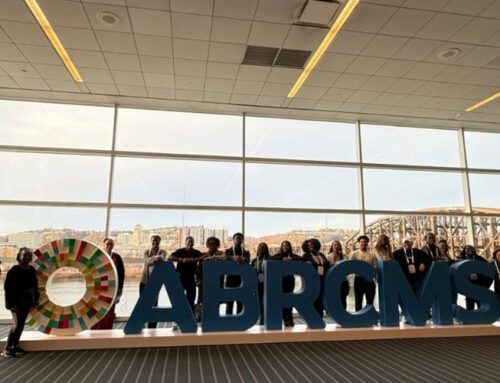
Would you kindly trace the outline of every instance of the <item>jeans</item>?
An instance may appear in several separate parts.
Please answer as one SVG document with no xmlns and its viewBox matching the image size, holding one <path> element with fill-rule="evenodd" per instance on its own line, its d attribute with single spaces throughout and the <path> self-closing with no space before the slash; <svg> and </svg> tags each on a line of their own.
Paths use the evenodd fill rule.
<svg viewBox="0 0 500 383">
<path fill-rule="evenodd" d="M 29 313 L 30 308 L 18 308 L 18 311 L 11 311 L 13 319 L 13 325 L 8 335 L 6 346 L 6 349 L 9 350 L 14 348 L 18 346 L 19 341 L 24 328 L 25 322 Z"/>
</svg>

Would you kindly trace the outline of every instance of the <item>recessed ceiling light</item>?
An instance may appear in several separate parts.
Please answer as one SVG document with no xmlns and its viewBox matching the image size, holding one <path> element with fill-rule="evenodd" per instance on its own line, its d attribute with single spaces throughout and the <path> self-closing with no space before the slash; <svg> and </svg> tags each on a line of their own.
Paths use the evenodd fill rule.
<svg viewBox="0 0 500 383">
<path fill-rule="evenodd" d="M 97 20 L 104 26 L 110 28 L 114 28 L 118 26 L 121 22 L 120 18 L 115 14 L 111 12 L 107 11 L 101 11 L 103 12 L 99 12 L 96 16 Z"/>
<path fill-rule="evenodd" d="M 444 61 L 449 60 L 456 57 L 461 54 L 461 50 L 458 48 L 452 48 L 441 51 L 437 54 L 437 58 L 440 60 Z"/>
</svg>

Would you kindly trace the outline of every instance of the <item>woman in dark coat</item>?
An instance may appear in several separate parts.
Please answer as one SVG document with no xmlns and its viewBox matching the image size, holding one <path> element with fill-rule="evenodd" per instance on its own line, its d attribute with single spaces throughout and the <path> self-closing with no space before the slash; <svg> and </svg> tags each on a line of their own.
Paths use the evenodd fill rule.
<svg viewBox="0 0 500 383">
<path fill-rule="evenodd" d="M 314 306 L 322 318 L 323 316 L 324 309 L 323 307 L 323 284 L 324 278 L 330 265 L 325 255 L 320 252 L 321 248 L 321 244 L 319 240 L 315 238 L 311 238 L 308 243 L 308 252 L 303 255 L 303 260 L 312 264 L 316 271 L 320 279 L 320 284 L 321 288 L 320 293 L 318 297 L 314 303 Z"/>
<path fill-rule="evenodd" d="M 31 308 L 37 306 L 39 297 L 38 285 L 35 268 L 31 265 L 33 257 L 33 253 L 31 249 L 22 246 L 17 255 L 17 259 L 18 265 L 13 266 L 8 272 L 4 283 L 5 299 L 5 305 L 7 309 L 11 311 L 14 323 L 9 333 L 3 355 L 6 357 L 12 357 L 25 354 L 25 351 L 19 347 L 20 338 L 24 328 L 24 325 Z"/>
</svg>

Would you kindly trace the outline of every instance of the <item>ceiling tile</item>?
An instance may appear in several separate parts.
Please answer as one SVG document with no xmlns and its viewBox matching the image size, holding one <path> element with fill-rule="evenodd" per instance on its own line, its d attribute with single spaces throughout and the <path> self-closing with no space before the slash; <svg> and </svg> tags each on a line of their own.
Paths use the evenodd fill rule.
<svg viewBox="0 0 500 383">
<path fill-rule="evenodd" d="M 447 82 L 455 83 L 471 75 L 476 69 L 471 67 L 458 66 L 452 65 L 448 65 L 445 70 L 442 71 L 433 78 L 434 81 Z"/>
<path fill-rule="evenodd" d="M 144 78 L 142 72 L 114 70 L 111 72 L 115 82 L 115 84 L 120 85 L 133 85 L 144 86 Z"/>
<path fill-rule="evenodd" d="M 53 26 L 64 26 L 78 28 L 85 28 L 90 29 L 90 25 L 84 9 L 81 3 L 61 0 L 37 0 L 40 6 L 47 18 Z"/>
<path fill-rule="evenodd" d="M 316 100 L 308 99 L 293 98 L 288 107 L 291 108 L 308 109 L 312 109 L 316 103 Z"/>
<path fill-rule="evenodd" d="M 107 84 L 114 84 L 114 81 L 109 70 L 89 68 L 79 68 L 80 73 L 85 82 L 89 82 Z"/>
<path fill-rule="evenodd" d="M 74 81 L 69 81 L 51 80 L 47 80 L 45 81 L 53 91 L 66 92 L 72 92 L 79 93 L 81 92 L 79 88 Z"/>
<path fill-rule="evenodd" d="M 431 53 L 435 51 L 442 43 L 438 41 L 425 40 L 413 38 L 408 41 L 399 51 L 395 53 L 393 57 L 398 59 L 411 60 L 415 60 L 419 61 L 424 59 Z"/>
<path fill-rule="evenodd" d="M 337 111 L 340 106 L 342 105 L 342 101 L 319 101 L 315 104 L 314 109 L 319 110 Z"/>
<path fill-rule="evenodd" d="M 178 89 L 180 90 L 176 90 L 176 99 L 181 100 L 198 101 L 202 101 L 203 97 L 203 93 L 204 92 L 200 91 L 182 90 Z"/>
<path fill-rule="evenodd" d="M 33 64 L 34 67 L 43 79 L 57 80 L 68 81 L 72 81 L 72 78 L 65 66 L 61 65 Z"/>
<path fill-rule="evenodd" d="M 18 46 L 22 49 L 22 53 L 14 44 L 8 43 L 0 43 L 0 58 L 4 60 L 21 62 L 26 61 L 25 55 L 23 57 L 24 52 L 24 48 L 29 47 L 27 48 L 33 47 L 33 52 L 29 51 L 26 53 L 35 53 L 30 56 L 33 58 L 38 58 L 39 61 L 42 57 L 37 48 L 42 48 L 40 49 L 46 48 L 51 51 L 51 47 L 24 46 Z M 29 57 L 26 58 L 31 61 Z"/>
<path fill-rule="evenodd" d="M 363 74 L 374 74 L 388 59 L 375 57 L 358 56 L 344 72 L 350 73 Z"/>
<path fill-rule="evenodd" d="M 459 82 L 467 84 L 471 84 L 486 85 L 496 86 L 500 87 L 500 70 L 486 69 L 481 69 L 472 68 L 474 72 L 466 76 L 461 78 Z"/>
<path fill-rule="evenodd" d="M 385 34 L 410 37 L 414 35 L 434 16 L 434 12 L 420 10 L 400 8 L 383 27 L 380 32 Z"/>
<path fill-rule="evenodd" d="M 329 72 L 313 70 L 315 71 L 311 72 L 307 79 L 306 84 L 312 86 L 325 86 L 330 87 L 333 83 L 340 75 L 340 73 L 334 72 Z"/>
<path fill-rule="evenodd" d="M 327 50 L 327 51 L 331 52 L 357 55 L 363 50 L 373 37 L 374 35 L 370 33 L 356 32 L 341 30 L 335 38 Z"/>
<path fill-rule="evenodd" d="M 132 31 L 131 25 L 129 17 L 129 13 L 126 7 L 123 7 L 106 5 L 90 3 L 85 3 L 85 10 L 87 14 L 93 29 L 96 30 L 101 30 L 117 32 L 122 32 L 131 33 Z M 103 22 L 101 20 L 99 17 L 102 12 L 107 12 L 111 13 L 119 19 L 119 22 L 110 25 Z"/>
<path fill-rule="evenodd" d="M 361 85 L 360 89 L 365 90 L 374 91 L 378 91 L 382 92 L 389 88 L 389 87 L 393 85 L 396 80 L 396 78 L 384 77 L 378 77 L 372 76 L 365 82 Z"/>
<path fill-rule="evenodd" d="M 248 45 L 271 47 L 281 47 L 290 29 L 290 25 L 283 24 L 264 22 L 253 22 L 248 40 Z"/>
<path fill-rule="evenodd" d="M 174 59 L 174 65 L 175 75 L 197 76 L 204 77 L 205 75 L 207 64 L 205 61 L 190 60 L 184 59 Z"/>
<path fill-rule="evenodd" d="M 137 71 L 141 71 L 141 66 L 139 60 L 139 56 L 135 55 L 116 53 L 104 53 L 107 62 L 110 69 L 114 70 Z"/>
<path fill-rule="evenodd" d="M 137 46 L 137 50 L 140 55 L 148 56 L 163 57 L 172 57 L 173 54 L 172 49 L 172 40 L 171 38 L 155 36 L 139 35 L 135 34 L 135 41 Z"/>
<path fill-rule="evenodd" d="M 394 93 L 407 94 L 411 94 L 417 90 L 419 88 L 425 84 L 425 81 L 409 79 L 398 79 L 392 86 L 387 89 L 387 92 Z"/>
<path fill-rule="evenodd" d="M 181 76 L 175 76 L 175 89 L 195 90 L 202 91 L 204 87 L 204 83 L 205 81 L 203 77 Z"/>
<path fill-rule="evenodd" d="M 4 31 L 3 31 L 0 26 L 0 43 L 9 43 L 13 42 L 11 40 Z"/>
<path fill-rule="evenodd" d="M 336 109 L 339 111 L 349 112 L 353 113 L 357 112 L 361 112 L 368 104 L 364 103 L 359 103 L 348 102 L 344 103 L 339 107 Z"/>
<path fill-rule="evenodd" d="M 369 79 L 369 75 L 359 74 L 350 74 L 344 73 L 339 76 L 337 80 L 333 83 L 332 87 L 336 88 L 349 89 L 358 89 Z"/>
<path fill-rule="evenodd" d="M 391 106 L 395 105 L 402 99 L 407 95 L 400 94 L 388 93 L 382 93 L 377 99 L 372 102 L 373 104 L 378 105 L 387 105 Z"/>
<path fill-rule="evenodd" d="M 148 88 L 174 88 L 174 76 L 170 74 L 148 73 L 144 72 L 144 77 L 145 83 Z"/>
<path fill-rule="evenodd" d="M 429 98 L 425 96 L 413 95 L 408 95 L 403 98 L 399 101 L 398 101 L 397 105 L 401 106 L 410 107 L 418 107 L 425 103 Z"/>
<path fill-rule="evenodd" d="M 4 76 L 0 76 L 0 87 L 7 88 L 19 88 L 19 86 L 9 77 Z"/>
<path fill-rule="evenodd" d="M 474 45 L 468 44 L 464 44 L 449 42 L 445 42 L 436 49 L 426 57 L 425 56 L 425 61 L 430 62 L 435 62 L 439 63 L 452 64 L 471 51 L 474 47 Z M 460 54 L 454 57 L 445 59 L 438 57 L 439 53 L 453 48 L 454 49 L 460 49 Z"/>
<path fill-rule="evenodd" d="M 228 93 L 210 92 L 205 91 L 203 94 L 203 101 L 210 102 L 225 103 L 229 103 L 230 98 L 231 94 Z"/>
<path fill-rule="evenodd" d="M 173 63 L 173 59 L 169 58 L 158 57 L 148 56 L 139 56 L 140 58 L 142 69 L 145 72 L 167 74 L 174 74 Z"/>
<path fill-rule="evenodd" d="M 480 16 L 487 17 L 495 18 L 496 19 L 500 19 L 500 3 L 498 0 L 494 2 L 484 10 L 481 12 Z"/>
<path fill-rule="evenodd" d="M 246 49 L 245 45 L 230 44 L 226 43 L 210 42 L 209 53 L 209 61 L 219 62 L 224 63 L 241 63 L 243 59 Z"/>
<path fill-rule="evenodd" d="M 258 0 L 247 0 L 243 1 L 239 0 L 215 0 L 213 15 L 216 16 L 245 19 L 252 19 L 255 13 Z"/>
<path fill-rule="evenodd" d="M 96 36 L 103 51 L 110 52 L 119 53 L 123 53 L 136 54 L 136 47 L 134 39 L 134 35 L 127 33 L 114 32 L 104 31 L 95 31 Z"/>
<path fill-rule="evenodd" d="M 500 24 L 498 20 L 482 18 L 474 18 L 472 21 L 451 37 L 450 40 L 459 42 L 476 44 L 480 44 L 489 38 L 498 31 L 500 30 Z"/>
<path fill-rule="evenodd" d="M 318 100 L 321 99 L 328 89 L 328 87 L 323 87 L 309 86 L 305 85 L 301 87 L 297 93 L 296 97 L 302 99 Z"/>
<path fill-rule="evenodd" d="M 416 64 L 416 62 L 403 60 L 389 60 L 375 73 L 379 76 L 392 77 L 402 77 L 413 68 Z"/>
<path fill-rule="evenodd" d="M 498 31 L 486 40 L 483 44 L 488 45 L 499 47 L 500 47 L 500 31 Z"/>
<path fill-rule="evenodd" d="M 18 0 L 2 0 L 0 3 L 0 19 L 4 20 L 19 21 L 29 22 L 33 22 L 33 17 L 28 9 L 24 3 Z"/>
<path fill-rule="evenodd" d="M 239 69 L 238 76 L 237 75 L 238 80 L 264 81 L 266 80 L 271 70 L 271 67 L 251 65 L 241 65 Z"/>
<path fill-rule="evenodd" d="M 401 5 L 404 7 L 416 9 L 422 9 L 439 11 L 440 10 L 450 1 L 448 0 L 407 0 Z"/>
<path fill-rule="evenodd" d="M 450 84 L 446 83 L 434 82 L 428 82 L 421 87 L 416 90 L 415 90 L 414 94 L 417 95 L 436 96 L 438 95 L 450 87 Z"/>
<path fill-rule="evenodd" d="M 132 26 L 134 33 L 157 36 L 171 36 L 171 28 L 170 13 L 164 11 L 133 8 L 128 9 L 130 15 Z"/>
<path fill-rule="evenodd" d="M 212 21 L 211 40 L 220 42 L 237 43 L 247 43 L 248 37 L 252 23 L 248 20 L 233 19 L 225 18 L 214 17 Z"/>
<path fill-rule="evenodd" d="M 51 47 L 40 46 L 22 45 L 18 45 L 18 47 L 26 58 L 32 63 L 51 64 L 56 65 L 60 65 L 61 61 L 54 49 Z M 3 58 L 5 53 L 0 43 L 0 51 Z M 17 58 L 15 61 L 22 61 L 23 59 L 21 54 L 18 60 Z"/>
<path fill-rule="evenodd" d="M 482 11 L 488 7 L 491 3 L 496 0 L 476 0 L 472 1 L 468 0 L 452 0 L 440 11 L 450 13 L 470 15 L 478 15 Z"/>
<path fill-rule="evenodd" d="M 427 63 L 417 63 L 409 72 L 405 74 L 405 78 L 416 79 L 430 80 L 441 72 L 446 69 L 447 66 L 443 64 Z"/>
<path fill-rule="evenodd" d="M 218 78 L 235 79 L 238 71 L 239 65 L 235 64 L 224 63 L 212 62 L 208 62 L 207 67 L 207 71 L 206 76 L 209 77 Z"/>
<path fill-rule="evenodd" d="M 338 72 L 342 72 L 351 64 L 355 57 L 356 56 L 328 52 L 323 55 L 321 59 L 318 63 L 316 67 L 317 70 Z"/>
<path fill-rule="evenodd" d="M 388 105 L 381 105 L 369 104 L 371 105 L 367 105 L 363 110 L 362 109 L 363 113 L 374 114 L 387 114 L 387 113 L 390 108 L 390 106 Z"/>
<path fill-rule="evenodd" d="M 325 94 L 322 99 L 324 100 L 339 101 L 346 101 L 354 92 L 354 90 L 350 89 L 340 89 L 335 87 L 331 87 Z"/>
<path fill-rule="evenodd" d="M 458 58 L 455 62 L 455 64 L 469 66 L 481 67 L 484 66 L 492 60 L 498 57 L 500 52 L 498 48 L 488 47 L 482 46 L 478 46 L 473 49 L 467 54 Z"/>
<path fill-rule="evenodd" d="M 309 50 L 313 51 L 317 49 L 328 31 L 327 29 L 323 28 L 315 28 L 299 26 L 294 25 L 291 28 L 289 33 L 284 42 L 284 47 L 290 49 Z"/>
<path fill-rule="evenodd" d="M 290 85 L 288 84 L 281 84 L 266 82 L 268 83 L 265 83 L 263 88 L 261 92 L 261 95 L 272 96 L 277 96 L 286 97 L 290 90 Z"/>
<path fill-rule="evenodd" d="M 397 50 L 401 48 L 409 39 L 405 37 L 390 36 L 380 35 L 376 35 L 363 50 L 361 54 L 366 56 L 383 57 L 389 58 L 393 56 Z"/>
<path fill-rule="evenodd" d="M 50 90 L 50 88 L 44 80 L 36 78 L 35 78 L 14 77 L 13 79 L 20 87 L 24 89 L 41 90 Z"/>
<path fill-rule="evenodd" d="M 81 2 L 86 3 L 96 3 L 112 5 L 125 6 L 126 4 L 126 0 L 80 0 Z M 129 2 L 131 1 L 129 0 L 128 0 Z M 149 0 L 144 0 L 147 1 Z M 79 0 L 75 0 L 77 1 Z"/>
<path fill-rule="evenodd" d="M 289 24 L 293 23 L 298 15 L 304 4 L 304 0 L 260 0 L 258 4 L 255 16 L 255 20 L 286 23 Z"/>
<path fill-rule="evenodd" d="M 162 88 L 156 87 L 147 87 L 147 92 L 149 97 L 152 98 L 171 99 L 175 99 L 175 90 L 173 89 Z"/>
<path fill-rule="evenodd" d="M 429 39 L 446 40 L 458 31 L 467 23 L 471 20 L 471 17 L 461 15 L 447 14 L 443 13 L 439 13 L 434 16 L 415 36 L 425 39 Z"/>
<path fill-rule="evenodd" d="M 72 28 L 68 27 L 54 27 L 55 31 L 56 32 L 65 48 L 81 49 L 86 50 L 92 50 L 99 51 L 100 47 L 92 30 Z"/>
<path fill-rule="evenodd" d="M 126 0 L 126 4 L 130 7 L 135 7 L 147 9 L 166 10 L 166 11 L 170 10 L 170 7 L 169 0 Z"/>
<path fill-rule="evenodd" d="M 18 62 L 4 61 L 0 61 L 0 68 L 4 70 L 9 76 L 14 77 L 40 78 L 40 77 L 33 66 L 28 63 Z"/>
<path fill-rule="evenodd" d="M 279 83 L 292 84 L 296 82 L 302 71 L 302 69 L 273 67 L 271 70 L 267 79 L 268 82 Z"/>
<path fill-rule="evenodd" d="M 224 93 L 231 93 L 233 89 L 234 81 L 235 80 L 229 79 L 228 79 L 206 78 L 208 79 L 205 80 L 204 90 L 207 91 L 217 92 Z"/>
<path fill-rule="evenodd" d="M 284 99 L 283 97 L 263 96 L 262 95 L 257 98 L 257 100 L 256 104 L 262 106 L 278 107 L 282 104 Z"/>
<path fill-rule="evenodd" d="M 113 95 L 118 94 L 118 90 L 114 84 L 107 84 L 95 83 L 87 82 L 85 83 L 91 93 L 98 94 L 109 94 Z"/>
<path fill-rule="evenodd" d="M 207 16 L 176 13 L 172 13 L 172 20 L 173 36 L 176 37 L 201 40 L 210 40 L 211 21 L 211 17 Z"/>
<path fill-rule="evenodd" d="M 128 85 L 117 85 L 118 90 L 120 95 L 124 96 L 141 97 L 147 97 L 147 92 L 145 87 Z"/>
<path fill-rule="evenodd" d="M 264 85 L 264 82 L 260 81 L 255 81 L 237 80 L 234 85 L 234 89 L 233 91 L 234 93 L 243 94 L 248 94 L 259 95 Z"/>
<path fill-rule="evenodd" d="M 175 58 L 180 58 L 202 60 L 207 60 L 209 45 L 209 41 L 199 40 L 194 40 L 174 38 L 173 41 L 173 54 Z"/>
<path fill-rule="evenodd" d="M 232 94 L 230 99 L 230 103 L 246 105 L 252 105 L 256 104 L 257 96 L 255 95 L 235 94 Z"/>
<path fill-rule="evenodd" d="M 69 49 L 67 51 L 77 68 L 81 67 L 106 69 L 108 67 L 102 52 Z"/>
<path fill-rule="evenodd" d="M 361 2 L 355 10 L 344 26 L 344 30 L 376 33 L 382 28 L 395 12 L 398 9 L 394 7 L 378 5 Z"/>
<path fill-rule="evenodd" d="M 43 33 L 41 29 L 37 24 L 6 21 L 0 21 L 0 26 L 13 42 L 20 44 L 43 45 L 51 45 L 47 39 Z"/>
<path fill-rule="evenodd" d="M 381 92 L 368 91 L 358 90 L 352 94 L 348 100 L 348 102 L 359 103 L 371 103 L 381 95 Z"/>
<path fill-rule="evenodd" d="M 188 13 L 206 15 L 212 15 L 213 6 L 213 0 L 170 0 L 170 4 L 172 12 Z"/>
</svg>

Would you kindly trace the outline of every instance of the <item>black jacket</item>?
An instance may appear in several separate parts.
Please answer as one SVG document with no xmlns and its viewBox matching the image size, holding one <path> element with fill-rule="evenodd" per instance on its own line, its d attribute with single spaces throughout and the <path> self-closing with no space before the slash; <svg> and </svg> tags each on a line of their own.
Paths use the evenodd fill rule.
<svg viewBox="0 0 500 383">
<path fill-rule="evenodd" d="M 198 262 L 193 262 L 185 263 L 177 262 L 177 266 L 176 271 L 183 277 L 194 277 L 196 273 L 197 269 Z M 201 258 L 203 255 L 199 250 L 193 249 L 189 251 L 185 248 L 181 248 L 174 251 L 171 255 L 171 257 L 180 258 L 178 259 L 187 258 Z"/>
<path fill-rule="evenodd" d="M 417 282 L 421 280 L 432 265 L 432 261 L 431 257 L 422 251 L 416 248 L 412 248 L 413 254 L 413 263 L 415 266 L 416 273 L 410 274 L 409 270 L 409 266 L 404 247 L 393 252 L 394 260 L 398 262 L 406 277 L 410 282 Z M 425 264 L 425 271 L 420 273 L 419 269 L 421 264 Z"/>
<path fill-rule="evenodd" d="M 7 273 L 4 285 L 5 297 L 5 305 L 7 309 L 11 310 L 14 308 L 19 308 L 28 309 L 37 305 L 39 297 L 37 276 L 34 267 L 30 266 L 26 269 L 18 265 L 14 265 Z"/>
<path fill-rule="evenodd" d="M 303 261 L 311 263 L 317 271 L 320 265 L 316 262 L 315 257 L 310 253 L 305 253 L 302 257 Z M 330 265 L 326 257 L 323 253 L 319 252 L 318 254 L 321 258 L 322 260 L 323 270 L 323 274 L 321 278 L 325 277 Z"/>
<path fill-rule="evenodd" d="M 492 279 L 484 275 L 478 273 L 477 278 L 478 279 L 472 279 L 469 275 L 469 280 L 474 284 L 484 287 L 489 288 L 491 285 L 493 281 Z M 473 258 L 461 257 L 460 256 L 459 260 L 469 260 L 474 261 L 487 262 L 487 260 L 482 257 L 478 255 Z"/>
</svg>

